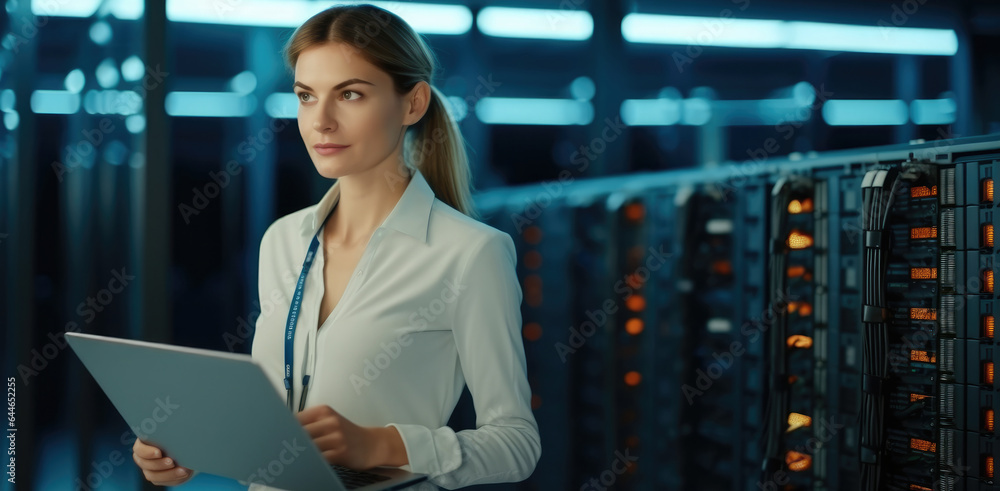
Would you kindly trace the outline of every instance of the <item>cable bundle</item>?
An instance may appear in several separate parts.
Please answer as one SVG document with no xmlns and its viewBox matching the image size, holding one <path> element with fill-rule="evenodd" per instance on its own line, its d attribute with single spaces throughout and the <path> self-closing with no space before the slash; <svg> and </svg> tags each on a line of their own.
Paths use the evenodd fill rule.
<svg viewBox="0 0 1000 491">
<path fill-rule="evenodd" d="M 783 342 L 787 328 L 787 310 L 778 307 L 776 300 L 786 284 L 784 272 L 787 266 L 788 247 L 785 241 L 788 218 L 786 210 L 790 201 L 790 181 L 786 178 L 781 178 L 772 189 L 771 210 L 772 221 L 770 239 L 770 308 L 775 309 L 774 321 L 769 338 L 766 373 L 770 375 L 767 383 L 766 404 L 764 409 L 763 442 L 763 457 L 762 468 L 764 482 L 770 480 L 781 467 L 780 451 L 785 422 L 783 417 L 788 411 L 788 399 L 787 364 L 785 359 Z"/>
<path fill-rule="evenodd" d="M 883 463 L 884 423 L 885 400 L 883 386 L 888 369 L 888 333 L 890 317 L 886 302 L 886 276 L 890 247 L 888 229 L 888 217 L 898 188 L 901 182 L 896 169 L 868 171 L 862 183 L 862 228 L 864 232 L 864 251 L 863 310 L 862 361 L 863 377 L 860 434 L 861 485 L 864 490 L 876 491 L 880 489 L 881 469 Z"/>
<path fill-rule="evenodd" d="M 774 322 L 770 329 L 766 358 L 768 378 L 765 399 L 763 434 L 763 455 L 762 470 L 765 482 L 773 478 L 785 463 L 781 453 L 784 436 L 788 426 L 790 384 L 789 379 L 786 340 L 788 336 L 788 310 L 784 304 L 786 298 L 788 257 L 790 251 L 789 236 L 791 232 L 789 225 L 789 205 L 794 194 L 812 188 L 812 182 L 800 176 L 787 176 L 782 178 L 772 187 L 771 206 L 770 261 L 769 291 L 770 295 L 770 307 L 774 312 Z"/>
</svg>

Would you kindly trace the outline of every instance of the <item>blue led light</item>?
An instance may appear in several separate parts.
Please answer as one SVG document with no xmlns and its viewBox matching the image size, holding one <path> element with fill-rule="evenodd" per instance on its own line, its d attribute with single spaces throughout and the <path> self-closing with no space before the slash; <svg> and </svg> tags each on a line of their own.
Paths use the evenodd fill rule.
<svg viewBox="0 0 1000 491">
<path fill-rule="evenodd" d="M 832 126 L 863 126 L 886 125 L 901 125 L 906 123 L 909 117 L 907 104 L 901 100 L 829 100 L 824 103 L 822 113 L 825 121 Z"/>
<path fill-rule="evenodd" d="M 628 42 L 742 48 L 773 48 L 922 55 L 954 55 L 958 48 L 958 39 L 953 29 L 909 28 L 775 20 L 737 19 L 729 17 L 699 17 L 632 13 L 625 16 L 621 26 L 623 36 Z"/>
<path fill-rule="evenodd" d="M 180 22 L 275 27 L 298 27 L 306 19 L 333 5 L 359 3 L 354 1 L 316 2 L 303 0 L 242 0 L 232 7 L 200 0 L 168 0 L 166 7 L 167 17 L 169 21 Z M 394 13 L 404 20 L 416 31 L 423 34 L 458 35 L 467 33 L 471 28 L 473 20 L 471 12 L 467 6 L 457 5 L 370 1 L 366 2 Z"/>
<path fill-rule="evenodd" d="M 586 101 L 587 100 L 591 100 L 594 96 L 596 92 L 596 87 L 592 79 L 586 76 L 580 76 L 573 80 L 570 86 L 570 92 L 574 99 Z"/>
<path fill-rule="evenodd" d="M 67 74 L 64 83 L 66 90 L 73 93 L 77 93 L 81 92 L 85 84 L 85 77 L 83 71 L 79 69 L 74 69 Z"/>
<path fill-rule="evenodd" d="M 256 107 L 256 99 L 252 96 L 246 96 L 229 92 L 171 92 L 166 95 L 165 108 L 168 115 L 178 117 L 244 117 L 252 114 Z"/>
<path fill-rule="evenodd" d="M 477 26 L 486 35 L 497 37 L 544 39 L 579 41 L 589 39 L 593 32 L 593 20 L 589 12 L 582 10 L 560 10 L 496 7 L 485 7 L 478 13 Z"/>
<path fill-rule="evenodd" d="M 36 90 L 31 94 L 30 104 L 32 112 L 39 114 L 73 114 L 79 111 L 80 105 L 80 95 L 72 92 L 60 90 Z"/>
<path fill-rule="evenodd" d="M 956 119 L 956 114 L 957 106 L 955 100 L 947 97 L 943 99 L 925 100 L 916 100 L 912 101 L 910 106 L 911 118 L 914 123 L 920 125 L 945 125 L 954 123 Z"/>
<path fill-rule="evenodd" d="M 131 82 L 140 80 L 145 74 L 145 67 L 141 59 L 137 55 L 132 55 L 123 61 L 121 68 L 122 77 L 127 81 Z"/>
<path fill-rule="evenodd" d="M 563 99 L 523 98 L 509 98 L 487 97 L 478 101 L 475 108 L 475 113 L 480 120 L 488 124 L 554 125 L 586 125 L 592 123 L 594 112 L 590 102 Z"/>
</svg>

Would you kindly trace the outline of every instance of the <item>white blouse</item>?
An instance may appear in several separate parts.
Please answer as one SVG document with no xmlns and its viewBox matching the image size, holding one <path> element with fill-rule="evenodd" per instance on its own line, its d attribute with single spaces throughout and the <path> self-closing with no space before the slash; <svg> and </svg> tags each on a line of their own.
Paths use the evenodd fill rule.
<svg viewBox="0 0 1000 491">
<path fill-rule="evenodd" d="M 510 235 L 464 215 L 438 199 L 420 171 L 415 171 L 408 185 L 402 180 L 387 185 L 407 186 L 398 203 L 370 239 L 336 307 L 317 330 L 324 289 L 324 256 L 319 250 L 305 282 L 299 320 L 294 338 L 293 403 L 297 410 L 304 370 L 311 375 L 305 406 L 326 405 L 360 426 L 396 426 L 403 440 L 409 463 L 402 469 L 428 474 L 430 483 L 449 489 L 478 484 L 521 481 L 530 476 L 542 452 L 539 433 L 531 407 L 521 329 L 521 290 L 516 274 L 516 251 Z M 339 182 L 335 182 L 319 203 L 279 218 L 265 231 L 260 244 L 259 293 L 261 308 L 252 343 L 252 356 L 263 365 L 282 401 L 287 398 L 284 383 L 284 332 L 290 302 L 310 241 L 339 197 Z M 456 431 L 446 425 L 466 383 L 474 399 L 477 429 Z M 268 489 L 261 485 L 251 485 L 250 489 Z"/>
</svg>

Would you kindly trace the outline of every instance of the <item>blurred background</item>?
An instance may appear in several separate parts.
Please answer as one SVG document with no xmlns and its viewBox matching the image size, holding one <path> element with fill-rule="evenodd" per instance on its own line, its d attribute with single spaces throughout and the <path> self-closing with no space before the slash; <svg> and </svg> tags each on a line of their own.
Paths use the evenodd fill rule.
<svg viewBox="0 0 1000 491">
<path fill-rule="evenodd" d="M 878 163 L 863 147 L 929 144 L 1000 132 L 1000 4 L 985 0 L 705 0 L 370 2 L 399 14 L 424 36 L 442 64 L 436 81 L 468 142 L 477 198 L 484 220 L 516 237 L 532 401 L 543 435 L 543 457 L 531 479 L 497 489 L 578 489 L 597 479 L 621 489 L 752 489 L 760 471 L 759 433 L 726 427 L 763 419 L 768 409 L 759 399 L 717 426 L 720 449 L 698 452 L 698 405 L 684 404 L 683 384 L 696 382 L 699 337 L 690 338 L 691 318 L 667 320 L 680 298 L 718 286 L 688 281 L 697 274 L 666 268 L 652 275 L 673 282 L 659 297 L 620 294 L 617 285 L 655 252 L 650 236 L 684 228 L 679 218 L 712 208 L 676 198 L 685 183 L 732 180 L 734 169 L 749 168 L 741 177 L 761 175 L 764 160 L 791 168 L 813 161 L 848 168 L 857 162 Z M 263 231 L 277 218 L 317 202 L 332 182 L 317 175 L 295 125 L 296 101 L 279 49 L 297 25 L 335 2 L 299 0 L 7 0 L 0 14 L 0 239 L 4 374 L 16 384 L 17 486 L 4 481 L 2 489 L 150 489 L 131 460 L 131 431 L 59 335 L 70 330 L 249 354 L 255 317 L 270 307 L 257 299 L 258 248 Z M 661 208 L 614 191 L 656 182 L 673 188 Z M 833 467 L 795 484 L 795 489 L 857 489 L 856 484 L 830 482 Z M 743 318 L 729 295 L 702 300 L 738 326 Z M 476 426 L 467 390 L 450 423 L 456 430 Z M 185 486 L 190 489 L 240 488 L 237 483 L 203 474 Z M 627 449 L 640 457 L 622 473 L 607 472 Z M 712 251 L 677 247 L 669 264 Z M 619 241 L 623 233 L 643 246 L 634 254 Z M 708 262 L 718 274 L 732 274 L 734 265 Z M 606 299 L 622 310 L 600 312 Z M 579 334 L 588 318 L 599 328 Z M 708 332 L 729 332 L 712 320 Z M 739 381 L 716 392 L 739 390 Z"/>
</svg>

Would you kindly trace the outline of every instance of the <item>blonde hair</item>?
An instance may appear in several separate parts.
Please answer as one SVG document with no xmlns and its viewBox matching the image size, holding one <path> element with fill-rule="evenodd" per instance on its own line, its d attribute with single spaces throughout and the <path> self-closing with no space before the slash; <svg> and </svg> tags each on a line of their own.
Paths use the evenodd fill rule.
<svg viewBox="0 0 1000 491">
<path fill-rule="evenodd" d="M 388 74 L 392 78 L 395 91 L 402 96 L 407 93 L 420 81 L 428 82 L 432 90 L 428 110 L 420 121 L 407 130 L 404 140 L 404 156 L 411 156 L 406 164 L 418 169 L 423 173 L 438 199 L 472 218 L 478 218 L 471 196 L 472 188 L 468 158 L 465 147 L 465 141 L 455 121 L 446 109 L 444 96 L 432 83 L 437 63 L 436 57 L 419 34 L 401 18 L 391 12 L 369 4 L 333 6 L 313 16 L 295 30 L 285 45 L 283 52 L 288 67 L 293 71 L 300 53 L 309 47 L 332 42 L 344 43 L 370 63 Z"/>
</svg>

